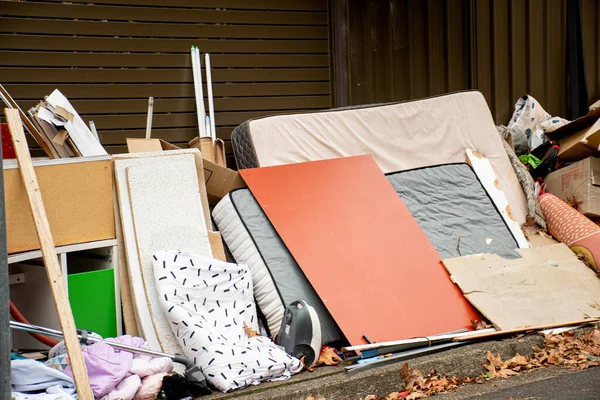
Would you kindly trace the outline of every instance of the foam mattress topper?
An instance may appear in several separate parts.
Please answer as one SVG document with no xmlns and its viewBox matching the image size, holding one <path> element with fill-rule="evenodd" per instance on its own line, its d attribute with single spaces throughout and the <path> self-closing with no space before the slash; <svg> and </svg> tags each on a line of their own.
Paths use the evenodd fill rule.
<svg viewBox="0 0 600 400">
<path fill-rule="evenodd" d="M 465 148 L 471 148 L 490 160 L 498 179 L 500 188 L 504 191 L 517 221 L 521 224 L 525 222 L 527 211 L 526 199 L 497 132 L 492 116 L 483 95 L 476 91 L 468 91 L 408 102 L 355 107 L 300 114 L 272 116 L 246 121 L 232 132 L 232 143 L 238 169 L 273 166 L 359 155 L 371 154 L 384 173 L 400 171 L 448 163 L 465 162 Z"/>
</svg>

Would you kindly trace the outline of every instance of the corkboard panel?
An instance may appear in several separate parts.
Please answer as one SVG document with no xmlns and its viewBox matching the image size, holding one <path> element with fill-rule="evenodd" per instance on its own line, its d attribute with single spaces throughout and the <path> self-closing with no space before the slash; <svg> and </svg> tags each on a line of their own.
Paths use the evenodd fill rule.
<svg viewBox="0 0 600 400">
<path fill-rule="evenodd" d="M 116 238 L 113 202 L 113 174 L 110 160 L 95 161 L 41 166 L 35 168 L 55 244 L 59 246 Z M 33 219 L 19 169 L 5 169 L 5 195 L 8 254 L 40 249 Z"/>
</svg>

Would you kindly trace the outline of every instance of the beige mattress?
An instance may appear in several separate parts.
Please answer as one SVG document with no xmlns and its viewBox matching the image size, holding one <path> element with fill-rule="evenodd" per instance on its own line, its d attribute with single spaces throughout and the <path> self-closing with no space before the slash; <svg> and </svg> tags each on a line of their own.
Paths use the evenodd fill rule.
<svg viewBox="0 0 600 400">
<path fill-rule="evenodd" d="M 506 153 L 483 95 L 475 90 L 409 102 L 332 110 L 313 113 L 274 116 L 248 121 L 235 129 L 232 137 L 235 155 L 239 168 L 263 167 L 365 154 L 371 154 L 385 173 L 455 162 L 466 162 L 465 149 L 472 148 L 490 160 L 498 179 L 500 188 L 504 191 L 516 220 L 524 224 L 527 213 L 526 199 Z"/>
</svg>

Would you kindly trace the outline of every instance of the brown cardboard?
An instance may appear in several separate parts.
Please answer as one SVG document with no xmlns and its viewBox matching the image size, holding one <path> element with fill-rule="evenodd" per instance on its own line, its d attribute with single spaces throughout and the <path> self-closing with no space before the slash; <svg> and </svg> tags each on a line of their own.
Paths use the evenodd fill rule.
<svg viewBox="0 0 600 400">
<path fill-rule="evenodd" d="M 214 206 L 227 194 L 233 189 L 247 187 L 238 172 L 206 159 L 203 154 L 203 177 L 201 178 L 199 173 L 199 179 L 203 179 L 206 187 L 205 190 L 207 195 L 208 203 Z M 130 153 L 149 151 L 172 150 L 180 148 L 161 139 L 137 139 L 127 138 L 128 149 Z M 189 142 L 191 147 L 200 149 L 201 141 L 197 138 Z M 223 141 L 217 138 L 217 143 Z M 222 145 L 216 145 L 217 148 Z"/>
<path fill-rule="evenodd" d="M 203 138 L 194 138 L 188 143 L 190 147 L 194 148 L 198 148 L 203 154 L 203 158 L 214 163 L 221 166 L 226 167 L 225 147 L 223 139 L 216 139 L 213 144 L 212 138 L 205 137 Z"/>
<path fill-rule="evenodd" d="M 553 194 L 559 198 L 565 200 L 568 198 L 582 203 L 578 205 L 578 210 L 587 216 L 594 217 L 600 217 L 600 159 L 589 157 L 547 175 L 544 181 L 546 185 L 545 191 Z"/>
<path fill-rule="evenodd" d="M 225 252 L 222 239 L 220 232 L 209 231 L 208 236 L 211 247 L 212 253 L 213 253 L 213 257 L 219 260 L 227 262 L 226 255 L 225 257 Z"/>
<path fill-rule="evenodd" d="M 600 143 L 600 108 L 590 107 L 590 111 L 587 115 L 577 119 L 559 128 L 555 131 L 546 133 L 551 138 L 557 140 L 560 147 L 558 157 L 565 162 L 573 162 L 578 161 L 590 156 L 594 156 L 598 154 Z"/>
<path fill-rule="evenodd" d="M 37 166 L 35 168 L 55 245 L 60 246 L 116 238 L 113 202 L 113 174 L 110 160 L 71 162 L 66 163 L 60 160 L 50 160 L 49 165 Z M 39 244 L 33 219 L 19 169 L 4 167 L 7 240 L 9 254 L 39 249 Z"/>
<path fill-rule="evenodd" d="M 210 161 L 204 160 L 204 172 L 209 204 L 215 205 L 226 195 L 231 191 L 235 189 L 246 187 L 245 183 L 241 176 L 238 172 L 219 165 Z"/>
</svg>

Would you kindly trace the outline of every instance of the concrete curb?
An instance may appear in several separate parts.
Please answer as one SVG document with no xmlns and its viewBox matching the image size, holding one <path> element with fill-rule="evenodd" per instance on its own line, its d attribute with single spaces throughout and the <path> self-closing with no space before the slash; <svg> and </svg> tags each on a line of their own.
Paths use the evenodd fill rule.
<svg viewBox="0 0 600 400">
<path fill-rule="evenodd" d="M 392 392 L 401 390 L 400 368 L 407 361 L 411 368 L 428 372 L 434 370 L 443 375 L 451 376 L 470 377 L 476 376 L 486 372 L 482 365 L 486 360 L 487 352 L 499 353 L 503 359 L 513 358 L 517 353 L 526 356 L 532 355 L 534 346 L 543 347 L 544 340 L 541 335 L 531 335 L 521 338 L 482 342 L 476 343 L 413 359 L 394 363 L 349 375 L 339 367 L 321 367 L 312 373 L 304 372 L 287 381 L 266 383 L 229 394 L 217 394 L 202 398 L 208 400 L 242 398 L 246 400 L 289 400 L 293 399 L 304 400 L 307 396 L 321 397 L 331 400 L 356 400 L 361 399 L 368 395 L 386 395 Z"/>
</svg>

